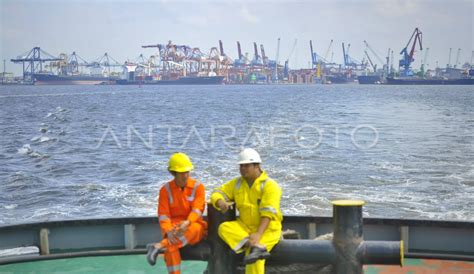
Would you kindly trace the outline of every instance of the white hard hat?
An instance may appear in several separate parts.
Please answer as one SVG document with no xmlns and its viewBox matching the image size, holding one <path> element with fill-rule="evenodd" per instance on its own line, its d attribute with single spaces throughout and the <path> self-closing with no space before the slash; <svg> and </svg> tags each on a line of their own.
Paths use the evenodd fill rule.
<svg viewBox="0 0 474 274">
<path fill-rule="evenodd" d="M 262 162 L 262 161 L 258 152 L 251 148 L 247 148 L 243 150 L 239 153 L 238 162 L 238 164 L 260 163 Z"/>
</svg>

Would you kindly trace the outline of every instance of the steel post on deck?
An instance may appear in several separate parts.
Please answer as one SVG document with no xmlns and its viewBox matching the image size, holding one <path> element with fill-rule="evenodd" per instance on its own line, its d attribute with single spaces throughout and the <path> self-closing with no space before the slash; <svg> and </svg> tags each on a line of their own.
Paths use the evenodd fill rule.
<svg viewBox="0 0 474 274">
<path fill-rule="evenodd" d="M 336 259 L 334 265 L 334 273 L 339 274 L 356 274 L 363 273 L 363 264 L 398 264 L 403 265 L 403 241 L 363 241 L 363 222 L 362 207 L 365 201 L 349 200 L 340 200 L 338 201 L 333 201 L 333 243 L 336 253 Z"/>
<path fill-rule="evenodd" d="M 363 201 L 342 200 L 333 202 L 333 240 L 282 240 L 273 248 L 268 264 L 282 264 L 303 263 L 307 264 L 332 265 L 332 272 L 338 274 L 356 274 L 363 273 L 363 264 L 403 264 L 403 241 L 363 241 L 363 220 L 362 211 Z M 237 268 L 236 255 L 218 236 L 218 227 L 223 222 L 235 219 L 235 210 L 230 210 L 223 214 L 209 204 L 208 209 L 209 231 L 208 239 L 211 246 L 211 253 L 209 257 L 208 274 L 219 274 L 223 273 L 234 274 Z"/>
<path fill-rule="evenodd" d="M 363 240 L 363 228 L 362 207 L 364 203 L 363 201 L 354 201 L 344 200 L 342 201 L 333 201 L 333 228 L 334 232 L 333 237 L 333 242 L 336 252 L 336 261 L 334 265 L 334 272 L 338 274 L 362 273 L 362 264 L 358 257 L 358 249 Z"/>
<path fill-rule="evenodd" d="M 222 239 L 221 240 L 218 234 L 218 228 L 220 224 L 226 221 L 231 221 L 236 219 L 235 209 L 230 209 L 226 212 L 222 213 L 216 209 L 209 202 L 207 209 L 209 227 L 208 228 L 208 240 L 210 244 L 211 248 L 211 256 L 209 256 L 208 265 L 208 273 L 211 274 L 222 274 L 220 273 L 232 274 L 236 273 L 237 264 L 236 261 L 236 257 L 233 252 Z"/>
</svg>

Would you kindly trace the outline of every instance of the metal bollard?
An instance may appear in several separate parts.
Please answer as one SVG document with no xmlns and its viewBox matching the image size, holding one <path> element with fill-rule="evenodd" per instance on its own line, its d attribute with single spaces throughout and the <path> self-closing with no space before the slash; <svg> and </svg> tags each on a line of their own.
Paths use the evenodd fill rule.
<svg viewBox="0 0 474 274">
<path fill-rule="evenodd" d="M 334 265 L 334 273 L 340 274 L 363 273 L 363 264 L 398 264 L 403 265 L 403 242 L 371 241 L 363 241 L 363 226 L 362 207 L 365 201 L 349 200 L 332 201 L 333 207 L 333 223 L 334 235 L 333 242 L 336 252 L 336 261 Z"/>
<path fill-rule="evenodd" d="M 313 264 L 333 264 L 333 273 L 342 274 L 356 274 L 363 273 L 363 264 L 398 264 L 403 265 L 403 241 L 363 241 L 363 224 L 362 211 L 363 201 L 341 200 L 332 202 L 333 206 L 333 240 L 281 240 L 271 252 L 271 256 L 269 260 L 269 265 L 276 264 L 308 263 Z M 208 239 L 211 245 L 211 254 L 208 261 L 208 274 L 219 274 L 223 273 L 234 274 L 237 266 L 236 257 L 232 250 L 218 237 L 218 227 L 223 221 L 235 220 L 235 210 L 230 210 L 223 215 L 211 205 L 208 205 L 209 234 Z"/>
<path fill-rule="evenodd" d="M 364 264 L 387 264 L 394 265 L 398 264 L 403 265 L 403 241 L 363 241 L 363 224 L 362 211 L 363 201 L 333 201 L 333 240 L 281 240 L 272 251 L 269 261 L 269 265 L 300 263 L 308 264 L 327 265 L 332 264 L 333 273 L 356 273 L 354 274 L 362 273 Z"/>
<path fill-rule="evenodd" d="M 333 201 L 333 224 L 334 234 L 333 243 L 336 250 L 336 254 L 335 273 L 362 273 L 362 265 L 358 257 L 358 249 L 363 239 L 363 230 L 362 207 L 365 202 L 361 201 L 339 200 L 341 201 Z"/>
<path fill-rule="evenodd" d="M 209 256 L 208 265 L 208 274 L 220 274 L 218 273 L 234 274 L 236 271 L 236 257 L 232 250 L 228 247 L 226 243 L 221 240 L 218 234 L 218 228 L 220 224 L 226 221 L 231 221 L 236 219 L 235 215 L 235 209 L 230 209 L 224 214 L 219 211 L 213 207 L 211 203 L 208 203 L 207 207 L 208 221 L 209 226 L 208 229 L 208 240 L 211 246 L 211 256 Z"/>
</svg>

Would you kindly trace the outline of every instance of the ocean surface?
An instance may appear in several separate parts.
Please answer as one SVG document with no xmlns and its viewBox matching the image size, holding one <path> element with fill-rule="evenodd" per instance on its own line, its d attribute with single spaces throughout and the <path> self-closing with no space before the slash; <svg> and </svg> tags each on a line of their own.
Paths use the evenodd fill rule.
<svg viewBox="0 0 474 274">
<path fill-rule="evenodd" d="M 438 86 L 280 85 L 253 86 L 0 86 L 0 225 L 55 220 L 129 216 L 155 216 L 158 189 L 172 177 L 167 171 L 167 161 L 172 152 L 182 151 L 190 155 L 195 167 L 192 175 L 204 183 L 209 193 L 213 188 L 238 175 L 237 154 L 242 147 L 252 147 L 259 151 L 264 161 L 263 167 L 284 189 L 281 204 L 283 214 L 332 216 L 331 199 L 365 199 L 364 216 L 371 217 L 407 218 L 474 221 L 474 89 L 469 86 Z"/>
</svg>

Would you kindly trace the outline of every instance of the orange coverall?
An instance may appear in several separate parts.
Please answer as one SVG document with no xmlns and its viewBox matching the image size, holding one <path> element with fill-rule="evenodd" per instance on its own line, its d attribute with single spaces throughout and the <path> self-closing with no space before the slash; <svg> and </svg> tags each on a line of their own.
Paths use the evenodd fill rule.
<svg viewBox="0 0 474 274">
<path fill-rule="evenodd" d="M 205 186 L 189 176 L 186 185 L 182 190 L 173 180 L 167 183 L 160 189 L 158 205 L 158 216 L 163 239 L 160 243 L 166 250 L 164 257 L 168 270 L 169 274 L 180 274 L 181 258 L 179 249 L 188 244 L 192 245 L 197 243 L 203 239 L 207 233 L 207 223 L 201 218 L 205 208 Z M 179 236 L 179 244 L 171 244 L 167 238 L 167 233 L 171 231 L 176 226 L 185 220 L 189 220 L 190 224 L 182 236 Z"/>
</svg>

